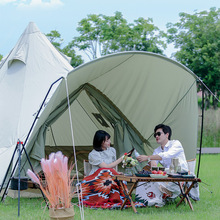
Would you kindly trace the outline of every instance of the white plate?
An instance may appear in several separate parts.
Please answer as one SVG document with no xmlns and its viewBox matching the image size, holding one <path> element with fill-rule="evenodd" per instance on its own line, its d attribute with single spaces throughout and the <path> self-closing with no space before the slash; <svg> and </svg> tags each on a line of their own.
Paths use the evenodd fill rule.
<svg viewBox="0 0 220 220">
<path fill-rule="evenodd" d="M 150 174 L 150 177 L 155 178 L 167 178 L 168 177 L 167 173 L 166 175 L 160 174 Z"/>
</svg>

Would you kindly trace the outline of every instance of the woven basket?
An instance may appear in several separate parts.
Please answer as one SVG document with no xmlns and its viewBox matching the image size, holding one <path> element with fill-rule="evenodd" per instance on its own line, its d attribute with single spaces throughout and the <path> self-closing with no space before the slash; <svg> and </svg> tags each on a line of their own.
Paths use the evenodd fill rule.
<svg viewBox="0 0 220 220">
<path fill-rule="evenodd" d="M 52 209 L 49 209 L 49 215 L 51 220 L 72 220 L 74 219 L 74 215 L 75 215 L 73 206 L 69 208 L 54 209 L 50 208 Z"/>
</svg>

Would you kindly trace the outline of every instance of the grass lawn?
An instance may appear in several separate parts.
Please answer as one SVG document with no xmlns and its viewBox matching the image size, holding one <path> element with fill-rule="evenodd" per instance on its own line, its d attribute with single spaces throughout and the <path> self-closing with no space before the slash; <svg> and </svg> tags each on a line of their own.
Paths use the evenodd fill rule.
<svg viewBox="0 0 220 220">
<path fill-rule="evenodd" d="M 84 208 L 84 220 L 118 220 L 116 219 L 124 220 L 132 219 L 133 220 L 150 219 L 154 220 L 157 219 L 162 220 L 182 219 L 186 220 L 203 219 L 220 219 L 220 180 L 219 182 L 220 172 L 219 164 L 220 158 L 220 154 L 215 155 L 202 155 L 201 160 L 200 174 L 199 176 L 203 183 L 200 183 L 200 201 L 195 202 L 191 201 L 194 208 L 194 212 L 190 209 L 188 205 L 181 204 L 177 209 L 175 204 L 179 201 L 179 197 L 176 201 L 176 203 L 167 205 L 164 207 L 159 209 L 154 207 L 138 208 L 139 214 L 135 214 L 132 208 L 126 209 L 122 211 L 118 210 L 101 210 L 103 209 L 92 210 L 88 208 Z M 41 198 L 37 199 L 35 198 L 33 199 L 21 198 L 20 205 L 20 216 L 18 219 L 18 200 L 7 197 L 4 203 L 0 203 L 0 219 L 4 220 L 19 219 L 49 219 L 49 212 L 45 205 L 45 201 Z M 81 219 L 79 209 L 76 205 L 75 208 L 75 219 Z"/>
<path fill-rule="evenodd" d="M 209 109 L 204 112 L 204 123 L 203 140 L 203 146 L 206 147 L 220 147 L 220 108 L 216 109 L 218 110 Z M 199 118 L 198 141 L 198 148 L 200 145 L 200 141 L 201 123 L 201 117 Z M 199 109 L 199 115 L 201 115 L 201 109 Z"/>
</svg>

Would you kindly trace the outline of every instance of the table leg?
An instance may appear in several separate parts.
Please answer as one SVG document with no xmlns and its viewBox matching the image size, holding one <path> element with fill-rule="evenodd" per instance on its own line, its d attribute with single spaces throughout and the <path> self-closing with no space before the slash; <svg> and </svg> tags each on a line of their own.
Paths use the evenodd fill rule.
<svg viewBox="0 0 220 220">
<path fill-rule="evenodd" d="M 136 186 L 137 182 L 134 183 L 131 187 L 130 191 L 128 193 L 127 187 L 126 189 L 123 183 L 123 181 L 119 181 L 125 195 L 125 199 L 120 209 L 123 210 L 124 207 L 127 201 L 128 200 L 129 200 L 133 209 L 136 214 L 137 212 L 137 211 L 132 199 L 131 196 L 133 190 Z"/>
<path fill-rule="evenodd" d="M 188 191 L 187 190 L 187 183 L 185 181 L 184 188 L 184 192 Z M 187 204 L 187 199 L 185 199 L 185 203 Z"/>
<path fill-rule="evenodd" d="M 184 194 L 187 189 L 186 185 L 185 185 L 183 190 L 182 183 L 180 182 L 178 182 L 179 187 L 181 191 L 181 195 L 185 195 Z M 188 199 L 184 198 L 185 202 L 185 204 L 187 204 L 187 200 Z"/>
<path fill-rule="evenodd" d="M 185 193 L 182 193 L 182 197 L 183 196 L 179 202 L 176 206 L 177 207 L 181 204 L 184 199 L 186 198 L 190 207 L 192 211 L 194 211 L 193 207 L 188 195 L 193 186 L 195 182 L 192 182 L 192 183 L 188 189 L 187 189 Z M 180 182 L 179 185 L 180 187 Z"/>
</svg>

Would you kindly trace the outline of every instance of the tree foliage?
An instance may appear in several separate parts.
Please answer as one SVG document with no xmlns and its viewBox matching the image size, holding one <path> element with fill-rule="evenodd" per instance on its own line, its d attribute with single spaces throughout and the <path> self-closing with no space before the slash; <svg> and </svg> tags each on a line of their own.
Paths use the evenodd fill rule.
<svg viewBox="0 0 220 220">
<path fill-rule="evenodd" d="M 50 33 L 46 34 L 47 37 L 52 44 L 59 50 L 60 50 L 61 45 L 63 41 L 59 32 L 55 30 L 52 30 Z"/>
<path fill-rule="evenodd" d="M 74 67 L 76 67 L 84 63 L 83 59 L 82 59 L 81 55 L 77 55 L 75 50 L 71 47 L 69 47 L 69 45 L 65 46 L 61 51 L 62 52 L 69 57 L 71 57 L 71 62 L 70 64 Z"/>
<path fill-rule="evenodd" d="M 174 42 L 175 48 L 180 49 L 173 55 L 177 60 L 186 66 L 202 79 L 203 81 L 218 98 L 220 95 L 220 9 L 216 10 L 216 8 L 212 8 L 208 11 L 196 12 L 192 15 L 185 13 L 179 13 L 180 21 L 174 24 L 170 23 L 167 24 L 168 32 L 168 43 Z M 217 102 L 213 100 L 213 105 L 216 106 Z M 209 94 L 210 97 L 210 93 L 205 93 Z"/>
<path fill-rule="evenodd" d="M 84 51 L 90 60 L 104 55 L 109 54 L 116 52 L 136 50 L 143 51 L 148 51 L 163 54 L 163 49 L 167 48 L 165 42 L 161 40 L 164 36 L 162 31 L 152 24 L 152 19 L 139 18 L 130 24 L 123 17 L 122 12 L 115 12 L 115 16 L 106 16 L 101 14 L 97 15 L 93 14 L 87 16 L 87 18 L 82 19 L 79 23 L 77 30 L 79 32 L 80 36 L 74 38 L 74 40 L 68 45 L 71 47 L 77 47 L 79 50 Z"/>
<path fill-rule="evenodd" d="M 3 55 L 0 54 L 0 62 L 2 60 L 3 56 Z"/>
<path fill-rule="evenodd" d="M 61 48 L 61 45 L 63 41 L 59 32 L 55 30 L 52 30 L 50 33 L 46 34 L 46 35 L 50 41 L 56 48 L 58 50 L 62 53 L 69 57 L 71 57 L 71 62 L 70 64 L 74 67 L 76 67 L 83 63 L 83 61 L 80 55 L 76 55 L 74 48 L 70 48 L 67 44 L 67 46 L 63 48 Z"/>
</svg>

